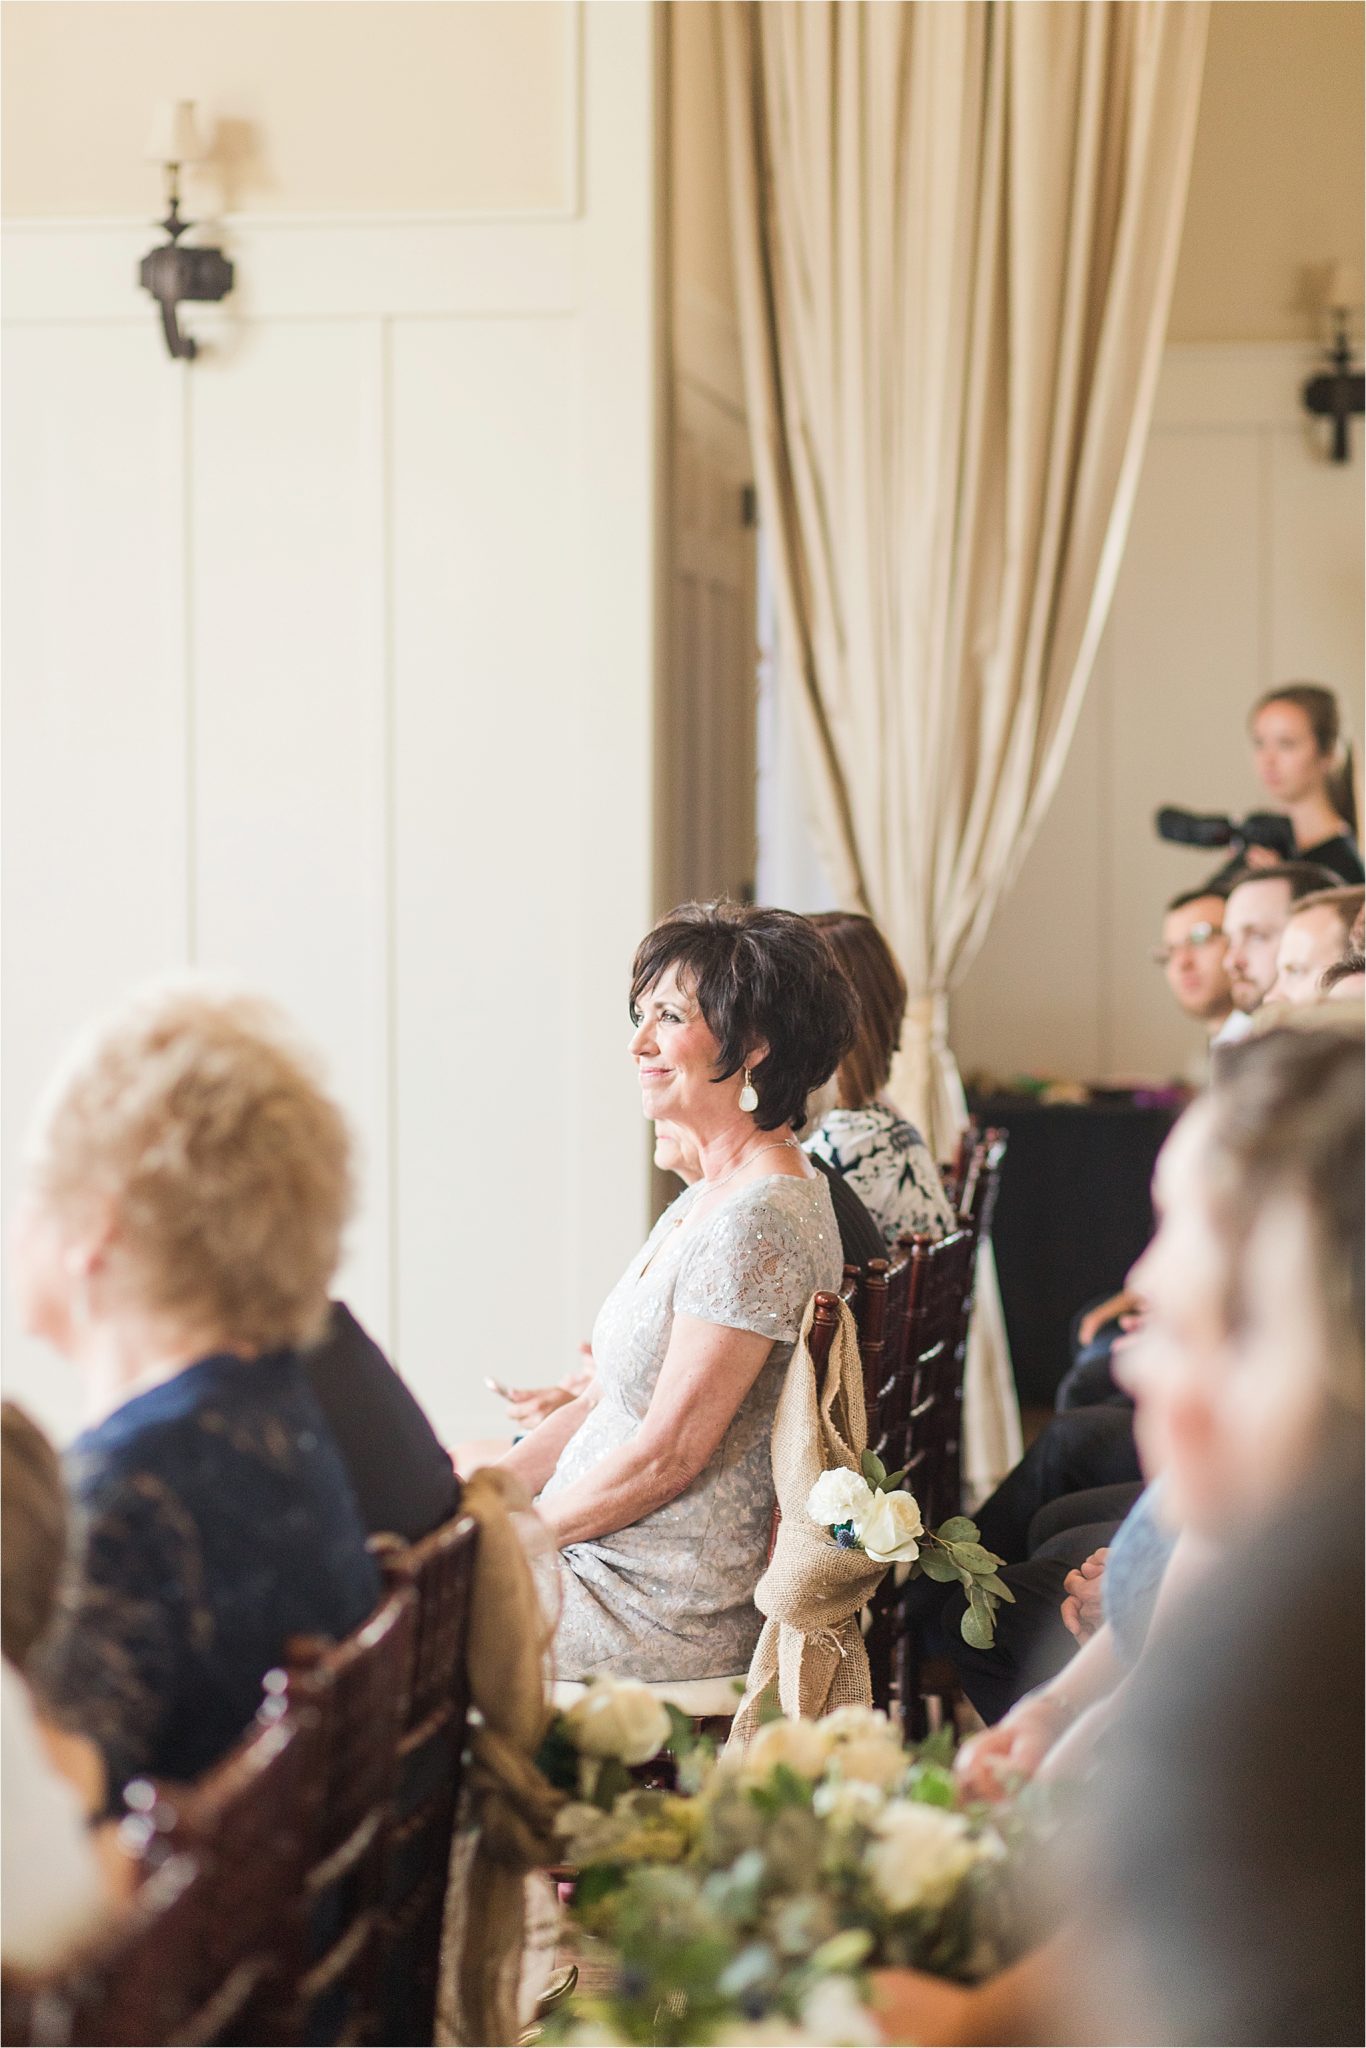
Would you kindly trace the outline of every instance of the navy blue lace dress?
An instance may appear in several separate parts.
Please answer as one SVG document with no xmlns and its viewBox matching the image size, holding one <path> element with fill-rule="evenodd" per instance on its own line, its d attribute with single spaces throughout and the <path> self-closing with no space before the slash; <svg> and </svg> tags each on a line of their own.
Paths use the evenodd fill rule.
<svg viewBox="0 0 1366 2048">
<path fill-rule="evenodd" d="M 210 1356 L 128 1402 L 73 1443 L 66 1465 L 78 1517 L 78 1567 L 33 1675 L 61 1717 L 97 1743 L 108 1765 L 112 1795 L 138 1773 L 189 1779 L 219 1758 L 245 1728 L 259 1705 L 261 1680 L 295 1632 L 338 1638 L 358 1625 L 375 1606 L 380 1588 L 358 1509 L 337 1449 L 298 1361 L 287 1352 L 248 1362 L 232 1356 Z"/>
</svg>

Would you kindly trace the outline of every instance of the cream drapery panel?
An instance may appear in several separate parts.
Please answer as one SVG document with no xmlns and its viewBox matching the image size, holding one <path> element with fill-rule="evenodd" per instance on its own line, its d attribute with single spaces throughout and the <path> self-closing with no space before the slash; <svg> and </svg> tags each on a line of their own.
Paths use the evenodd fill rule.
<svg viewBox="0 0 1366 2048">
<path fill-rule="evenodd" d="M 844 902 L 873 914 L 900 957 L 913 993 L 890 1091 L 946 1159 L 966 1111 L 947 1035 L 948 994 L 970 964 L 1056 788 L 1113 591 L 1149 422 L 1187 191 L 1207 27 L 1206 0 L 722 0 L 722 57 L 743 361 L 762 517 L 774 575 L 784 689 L 796 710 L 821 849 Z M 1021 1431 L 990 1247 L 983 1252 L 965 1388 L 963 1461 L 970 1491 L 983 1493 L 1019 1455 Z"/>
<path fill-rule="evenodd" d="M 775 578 L 783 680 L 797 709 L 821 849 L 844 902 L 873 914 L 900 956 L 913 996 L 891 1093 L 946 1158 L 965 1109 L 946 1029 L 948 993 L 966 971 L 1056 787 L 1111 598 L 1146 438 L 1181 228 L 1203 63 L 1206 0 L 723 0 L 720 18 L 742 342 L 761 514 Z"/>
</svg>

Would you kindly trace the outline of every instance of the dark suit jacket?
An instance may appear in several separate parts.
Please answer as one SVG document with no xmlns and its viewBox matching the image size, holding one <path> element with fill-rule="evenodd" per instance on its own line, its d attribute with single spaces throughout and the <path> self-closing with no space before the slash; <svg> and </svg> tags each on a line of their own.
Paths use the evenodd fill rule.
<svg viewBox="0 0 1366 2048">
<path fill-rule="evenodd" d="M 317 1347 L 301 1356 L 310 1385 L 340 1451 L 368 1533 L 391 1532 L 410 1543 L 428 1533 L 457 1512 L 461 1490 L 453 1465 L 416 1398 L 382 1351 L 344 1304 L 334 1301 L 328 1333 Z"/>
<path fill-rule="evenodd" d="M 878 1226 L 854 1189 L 824 1159 L 808 1154 L 812 1164 L 826 1176 L 828 1182 L 845 1263 L 862 1267 L 874 1258 L 885 1259 L 890 1255 Z"/>
</svg>

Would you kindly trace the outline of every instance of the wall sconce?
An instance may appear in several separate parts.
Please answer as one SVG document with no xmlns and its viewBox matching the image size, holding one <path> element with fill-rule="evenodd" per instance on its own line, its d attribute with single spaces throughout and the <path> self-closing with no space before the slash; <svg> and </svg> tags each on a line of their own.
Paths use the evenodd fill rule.
<svg viewBox="0 0 1366 2048">
<path fill-rule="evenodd" d="M 1363 304 L 1362 280 L 1347 263 L 1337 262 L 1330 267 L 1323 299 L 1330 318 L 1334 335 L 1332 346 L 1326 351 L 1331 368 L 1308 381 L 1303 388 L 1303 401 L 1310 414 L 1331 418 L 1333 425 L 1331 460 L 1342 464 L 1350 460 L 1349 423 L 1352 416 L 1361 416 L 1366 409 L 1366 376 L 1353 366 L 1349 316 Z"/>
<path fill-rule="evenodd" d="M 167 216 L 158 224 L 166 231 L 169 241 L 149 252 L 140 265 L 139 282 L 159 303 L 167 348 L 173 358 L 190 361 L 199 353 L 197 341 L 179 331 L 178 308 L 183 301 L 220 301 L 233 288 L 234 266 L 217 247 L 183 246 L 179 238 L 195 224 L 182 219 L 179 212 L 179 184 L 182 165 L 201 159 L 204 154 L 194 117 L 193 101 L 168 101 L 159 106 L 145 150 L 147 158 L 162 165 L 166 174 Z"/>
</svg>

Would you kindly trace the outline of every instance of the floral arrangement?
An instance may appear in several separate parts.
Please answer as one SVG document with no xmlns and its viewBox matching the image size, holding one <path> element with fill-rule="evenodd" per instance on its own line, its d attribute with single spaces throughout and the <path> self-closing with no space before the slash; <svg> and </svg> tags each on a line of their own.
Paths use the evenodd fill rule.
<svg viewBox="0 0 1366 2048">
<path fill-rule="evenodd" d="M 966 1982 L 998 1969 L 1025 1944 L 1010 1821 L 996 1808 L 962 1806 L 951 1771 L 947 1735 L 907 1749 L 883 1713 L 847 1706 L 818 1722 L 776 1719 L 763 1725 L 742 1755 L 713 1757 L 708 1745 L 691 1744 L 679 1773 L 690 1792 L 636 1786 L 605 1799 L 603 1770 L 588 1771 L 596 1797 L 571 1799 L 558 1818 L 566 1863 L 578 1871 L 571 1911 L 585 1932 L 605 1945 L 612 1981 L 603 1997 L 576 2001 L 551 2027 L 554 2038 L 573 2043 L 824 2043 L 833 2048 L 881 2038 L 864 2001 L 863 1971 L 875 1965 L 909 1964 Z M 617 1681 L 592 1687 L 558 1733 L 584 1759 L 625 1766 L 647 1740 L 644 1706 Z"/>
<path fill-rule="evenodd" d="M 993 1646 L 996 1609 L 1002 1600 L 1013 1603 L 1014 1596 L 998 1572 L 1003 1560 L 981 1545 L 979 1527 L 964 1515 L 951 1516 L 935 1532 L 925 1530 L 915 1497 L 900 1485 L 906 1470 L 888 1473 L 881 1459 L 871 1451 L 863 1452 L 861 1472 L 839 1466 L 823 1473 L 807 1497 L 807 1512 L 841 1547 L 860 1549 L 877 1563 L 907 1565 L 909 1578 L 923 1574 L 940 1583 L 960 1582 L 967 1592 L 967 1605 L 959 1627 L 965 1642 L 985 1651 Z"/>
</svg>

